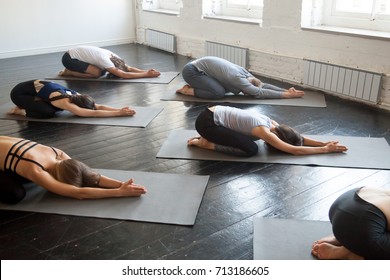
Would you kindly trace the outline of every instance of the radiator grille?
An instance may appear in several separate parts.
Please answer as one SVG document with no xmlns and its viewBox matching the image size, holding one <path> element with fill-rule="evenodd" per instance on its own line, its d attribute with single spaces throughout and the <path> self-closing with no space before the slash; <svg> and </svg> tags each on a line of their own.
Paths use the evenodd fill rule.
<svg viewBox="0 0 390 280">
<path fill-rule="evenodd" d="M 206 55 L 213 56 L 215 56 L 223 58 L 231 62 L 241 66 L 247 69 L 248 67 L 248 49 L 218 43 L 214 42 L 206 41 L 205 44 L 205 51 Z"/>
<path fill-rule="evenodd" d="M 359 69 L 348 68 L 324 63 L 309 60 L 305 60 L 304 80 L 304 84 L 319 89 L 367 101 L 377 103 L 379 96 L 381 86 L 382 74 L 366 71 Z"/>
<path fill-rule="evenodd" d="M 146 43 L 148 46 L 163 50 L 168 52 L 175 53 L 176 53 L 176 36 L 172 34 L 167 33 L 151 29 L 146 29 L 146 33 L 145 39 L 146 37 Z"/>
</svg>

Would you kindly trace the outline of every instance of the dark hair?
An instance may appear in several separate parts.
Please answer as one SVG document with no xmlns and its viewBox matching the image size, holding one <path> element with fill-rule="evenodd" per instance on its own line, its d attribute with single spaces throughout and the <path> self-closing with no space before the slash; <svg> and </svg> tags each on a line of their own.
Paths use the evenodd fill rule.
<svg viewBox="0 0 390 280">
<path fill-rule="evenodd" d="M 62 160 L 58 165 L 57 170 L 57 179 L 62 182 L 79 187 L 90 187 L 97 186 L 100 178 L 100 174 L 91 169 L 90 167 L 79 161 L 72 159 Z"/>
<path fill-rule="evenodd" d="M 122 59 L 114 55 L 111 55 L 110 60 L 112 61 L 116 68 L 117 68 L 123 71 L 127 72 L 128 70 L 127 65 L 126 67 L 126 62 Z"/>
<path fill-rule="evenodd" d="M 69 96 L 71 102 L 80 107 L 83 108 L 94 110 L 96 109 L 95 106 L 95 102 L 93 98 L 88 95 L 84 94 L 77 94 Z"/>
<path fill-rule="evenodd" d="M 122 59 L 114 55 L 111 55 L 110 60 L 113 62 L 114 66 L 120 70 L 125 71 L 123 72 L 128 72 L 128 69 L 125 61 Z M 107 78 L 120 78 L 120 77 L 111 73 L 108 73 L 107 76 Z"/>
<path fill-rule="evenodd" d="M 303 144 L 303 137 L 297 131 L 290 127 L 282 124 L 275 127 L 275 132 L 278 137 L 283 141 L 292 145 L 297 146 L 302 146 Z"/>
</svg>

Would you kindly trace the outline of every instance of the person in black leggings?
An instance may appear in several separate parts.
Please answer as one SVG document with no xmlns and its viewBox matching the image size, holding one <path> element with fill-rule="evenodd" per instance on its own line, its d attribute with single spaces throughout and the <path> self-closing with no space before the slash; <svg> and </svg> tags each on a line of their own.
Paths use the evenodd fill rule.
<svg viewBox="0 0 390 280">
<path fill-rule="evenodd" d="M 22 82 L 16 85 L 12 90 L 10 94 L 11 99 L 16 106 L 7 113 L 25 116 L 33 118 L 50 118 L 55 116 L 58 111 L 66 110 L 77 116 L 84 117 L 103 117 L 126 116 L 133 116 L 136 112 L 128 107 L 115 108 L 104 105 L 98 104 L 88 95 L 84 94 L 80 94 L 76 91 L 65 87 L 59 84 L 50 81 L 30 80 L 31 81 Z"/>
<path fill-rule="evenodd" d="M 257 154 L 258 150 L 257 140 L 261 139 L 269 145 L 278 150 L 295 155 L 304 155 L 326 153 L 341 153 L 347 151 L 347 147 L 343 146 L 336 141 L 322 142 L 300 135 L 297 131 L 286 125 L 280 124 L 266 116 L 255 112 L 251 112 L 233 107 L 217 105 L 207 108 L 199 114 L 195 123 L 195 127 L 200 136 L 189 139 L 187 143 L 190 146 L 195 146 L 200 148 L 212 150 L 237 156 L 249 157 Z"/>
<path fill-rule="evenodd" d="M 390 190 L 362 187 L 363 188 L 353 189 L 348 191 L 339 196 L 331 206 L 329 212 L 329 217 L 332 224 L 333 235 L 321 239 L 315 242 L 312 247 L 312 254 L 320 259 L 376 259 L 389 260 L 390 258 Z"/>
</svg>

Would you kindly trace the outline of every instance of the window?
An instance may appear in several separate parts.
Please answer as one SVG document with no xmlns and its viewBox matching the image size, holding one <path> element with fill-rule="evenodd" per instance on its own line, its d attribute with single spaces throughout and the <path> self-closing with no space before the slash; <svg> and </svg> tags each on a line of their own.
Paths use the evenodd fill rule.
<svg viewBox="0 0 390 280">
<path fill-rule="evenodd" d="M 142 6 L 143 10 L 154 11 L 158 12 L 167 13 L 178 14 L 182 5 L 182 0 L 143 0 Z"/>
<path fill-rule="evenodd" d="M 390 32 L 390 0 L 333 0 L 331 1 L 323 1 L 323 16 L 322 25 L 337 26 L 342 27 L 362 29 Z"/>
<path fill-rule="evenodd" d="M 258 22 L 261 20 L 263 11 L 263 0 L 203 0 L 203 12 L 204 16 L 215 17 L 219 17 L 229 19 L 240 18 L 246 21 L 253 21 Z"/>
</svg>

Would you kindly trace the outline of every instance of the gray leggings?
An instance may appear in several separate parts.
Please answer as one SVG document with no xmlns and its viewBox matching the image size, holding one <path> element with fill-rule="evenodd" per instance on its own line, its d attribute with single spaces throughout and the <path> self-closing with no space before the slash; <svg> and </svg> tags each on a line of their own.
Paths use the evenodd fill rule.
<svg viewBox="0 0 390 280">
<path fill-rule="evenodd" d="M 194 93 L 196 97 L 206 99 L 220 99 L 224 97 L 227 91 L 217 80 L 211 77 L 206 75 L 204 72 L 200 72 L 192 63 L 187 63 L 182 70 L 182 74 L 185 81 L 194 88 Z"/>
<path fill-rule="evenodd" d="M 206 99 L 222 99 L 229 90 L 225 89 L 223 85 L 217 80 L 207 75 L 203 72 L 198 70 L 192 63 L 187 63 L 184 67 L 182 71 L 182 75 L 184 79 L 194 90 L 194 95 L 199 98 Z M 281 98 L 285 89 L 269 84 L 263 83 L 256 95 L 253 95 L 254 98 L 263 98 L 265 99 L 272 98 L 276 99 Z"/>
</svg>

